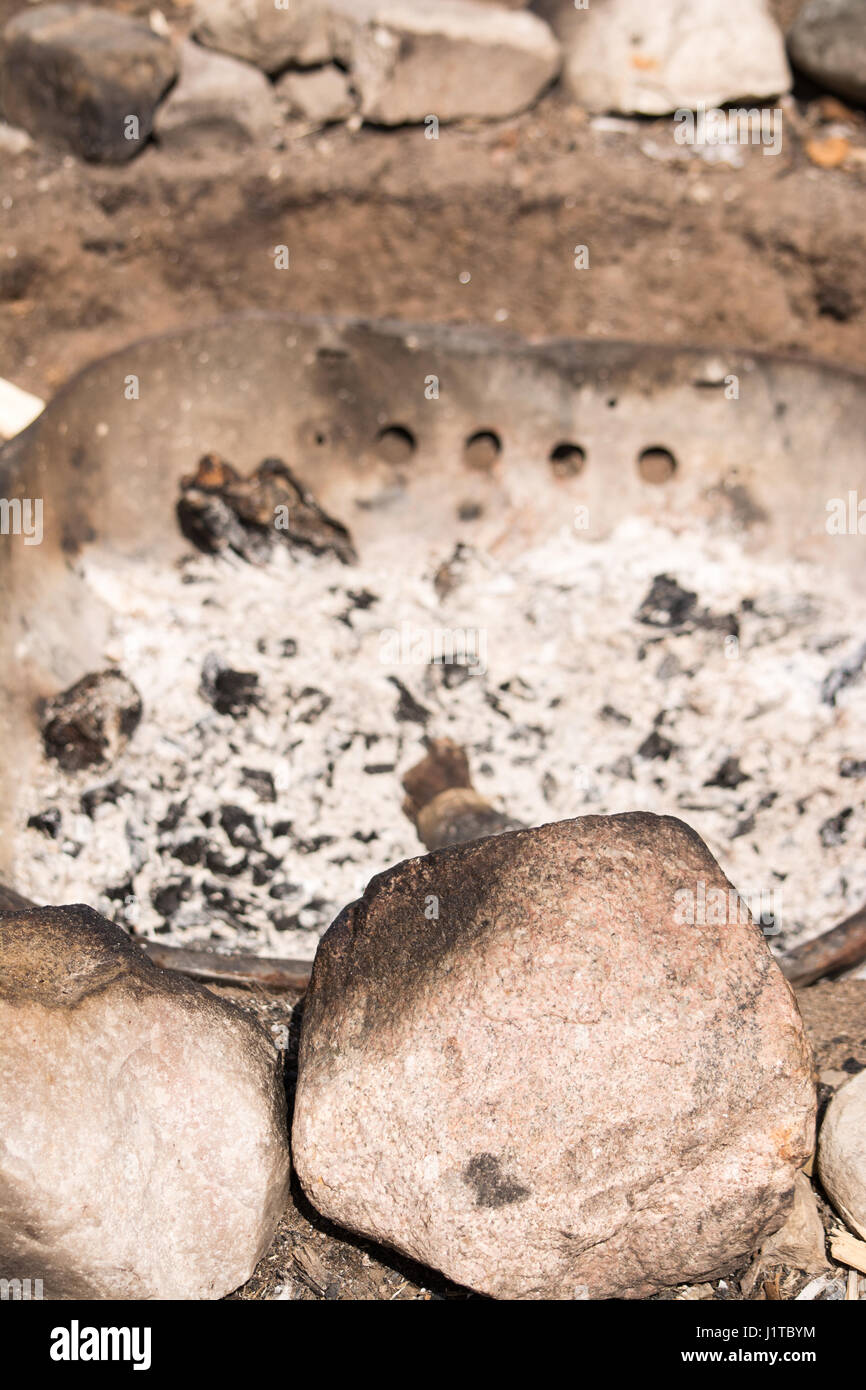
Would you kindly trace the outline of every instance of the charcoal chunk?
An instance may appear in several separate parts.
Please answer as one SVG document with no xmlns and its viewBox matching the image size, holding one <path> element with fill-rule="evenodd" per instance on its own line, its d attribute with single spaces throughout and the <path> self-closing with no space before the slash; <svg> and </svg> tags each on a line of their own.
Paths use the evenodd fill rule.
<svg viewBox="0 0 866 1390">
<path fill-rule="evenodd" d="M 653 730 L 644 740 L 637 751 L 638 756 L 650 760 L 656 759 L 667 761 L 677 746 L 657 730 Z"/>
<path fill-rule="evenodd" d="M 253 817 L 241 808 L 233 805 L 223 805 L 220 811 L 220 824 L 234 847 L 240 847 L 250 849 L 260 848 L 260 841 Z"/>
<path fill-rule="evenodd" d="M 266 770 L 243 768 L 242 773 L 243 782 L 255 792 L 261 801 L 276 802 L 276 790 L 273 775 Z"/>
<path fill-rule="evenodd" d="M 674 628 L 680 626 L 692 612 L 697 601 L 697 594 L 681 587 L 674 577 L 662 573 L 654 578 L 651 587 L 636 613 L 636 620 L 646 625 L 663 628 Z"/>
<path fill-rule="evenodd" d="M 201 694 L 219 713 L 237 718 L 245 716 L 252 707 L 260 705 L 261 699 L 258 674 L 238 671 L 225 665 L 218 656 L 212 653 L 207 656 L 203 665 L 200 687 Z"/>
<path fill-rule="evenodd" d="M 139 724 L 142 714 L 142 701 L 139 693 L 131 681 L 119 670 L 111 669 L 87 675 L 63 692 L 41 703 L 42 735 L 46 754 L 57 761 L 64 771 L 75 771 L 109 762 L 121 752 Z"/>
<path fill-rule="evenodd" d="M 614 723 L 625 726 L 631 724 L 631 717 L 620 711 L 610 704 L 605 704 L 599 712 L 599 718 L 606 722 Z"/>
<path fill-rule="evenodd" d="M 192 892 L 192 881 L 190 877 L 186 876 L 180 879 L 172 881 L 156 889 L 151 896 L 151 901 L 158 914 L 166 920 L 170 919 L 190 896 Z"/>
<path fill-rule="evenodd" d="M 61 812 L 56 808 L 50 808 L 42 812 L 37 813 L 29 817 L 27 824 L 28 828 L 32 828 L 39 831 L 50 838 L 57 839 L 61 825 Z"/>
<path fill-rule="evenodd" d="M 291 546 L 300 546 L 318 555 L 331 553 L 343 564 L 355 563 L 357 556 L 347 527 L 324 511 L 310 491 L 279 458 L 266 458 L 250 476 L 243 478 L 232 465 L 213 453 L 201 458 L 196 473 L 183 479 L 177 507 L 178 521 L 183 534 L 204 552 L 213 554 L 230 549 L 249 562 L 262 563 L 272 545 L 283 542 Z"/>
<path fill-rule="evenodd" d="M 219 877 L 238 877 L 245 872 L 248 866 L 248 859 L 246 853 L 242 853 L 231 860 L 221 850 L 213 849 L 207 852 L 206 859 L 206 864 L 209 870 Z"/>
<path fill-rule="evenodd" d="M 106 804 L 114 805 L 122 796 L 131 794 L 129 788 L 119 781 L 115 781 L 110 783 L 92 788 L 81 795 L 80 803 L 82 812 L 92 819 L 97 809 Z"/>
<path fill-rule="evenodd" d="M 823 702 L 835 707 L 837 697 L 841 691 L 861 677 L 866 666 L 866 643 L 864 643 L 852 653 L 850 657 L 828 672 L 824 679 L 821 689 L 821 697 Z"/>
<path fill-rule="evenodd" d="M 844 843 L 846 834 L 846 824 L 852 813 L 853 808 L 847 806 L 834 816 L 827 819 L 820 827 L 819 834 L 821 844 L 826 848 L 836 847 Z"/>
<path fill-rule="evenodd" d="M 399 697 L 395 711 L 395 718 L 401 722 L 414 722 L 422 724 L 426 724 L 430 717 L 430 711 L 419 703 L 403 683 L 393 676 L 388 676 L 389 681 L 399 691 Z"/>
<path fill-rule="evenodd" d="M 208 849 L 208 840 L 202 836 L 194 837 L 175 846 L 171 851 L 172 857 L 189 867 L 204 864 Z"/>
<path fill-rule="evenodd" d="M 718 787 L 726 789 L 735 789 L 744 781 L 749 780 L 749 775 L 743 772 L 737 757 L 731 756 L 725 758 L 711 778 L 703 784 L 708 787 Z"/>
</svg>

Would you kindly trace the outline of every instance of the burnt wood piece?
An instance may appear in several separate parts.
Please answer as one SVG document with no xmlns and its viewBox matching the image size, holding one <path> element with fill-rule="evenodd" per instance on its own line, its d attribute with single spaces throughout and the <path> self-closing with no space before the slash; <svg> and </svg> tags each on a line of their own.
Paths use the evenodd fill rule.
<svg viewBox="0 0 866 1390">
<path fill-rule="evenodd" d="M 866 906 L 830 930 L 795 948 L 779 959 L 779 965 L 791 984 L 801 988 L 811 984 L 822 978 L 854 967 L 866 959 Z"/>
<path fill-rule="evenodd" d="M 429 851 L 499 834 L 509 830 L 525 828 L 523 824 L 496 810 L 472 786 L 467 756 L 464 750 L 450 738 L 430 740 L 426 756 L 405 774 L 402 784 L 407 794 L 403 804 L 404 813 L 415 824 L 419 838 Z"/>
<path fill-rule="evenodd" d="M 317 554 L 332 553 L 342 564 L 354 564 L 358 558 L 348 529 L 321 507 L 311 492 L 281 459 L 267 458 L 247 477 L 242 477 L 232 465 L 213 453 L 202 457 L 195 474 L 183 478 L 177 508 L 178 521 L 183 534 L 207 554 L 230 549 L 251 563 L 262 563 L 271 545 L 281 540 L 290 545 L 299 545 Z"/>
<path fill-rule="evenodd" d="M 467 756 L 464 749 L 448 737 L 431 741 L 427 755 L 404 775 L 402 783 L 406 796 L 403 806 L 404 813 L 416 824 L 420 811 L 442 792 L 452 788 L 471 789 L 472 785 Z"/>
<path fill-rule="evenodd" d="M 253 986 L 258 985 L 275 992 L 305 991 L 309 982 L 313 962 L 290 959 L 261 957 L 248 953 L 221 954 L 213 951 L 171 946 L 149 940 L 141 940 L 136 942 L 155 964 L 202 981 L 227 985 Z"/>
</svg>

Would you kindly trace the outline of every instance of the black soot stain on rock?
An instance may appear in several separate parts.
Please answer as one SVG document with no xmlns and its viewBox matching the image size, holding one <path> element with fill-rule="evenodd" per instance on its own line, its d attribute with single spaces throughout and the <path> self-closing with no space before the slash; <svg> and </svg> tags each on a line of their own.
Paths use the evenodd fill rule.
<svg viewBox="0 0 866 1390">
<path fill-rule="evenodd" d="M 473 1156 L 466 1165 L 462 1175 L 464 1182 L 475 1189 L 476 1205 L 481 1207 L 496 1208 L 525 1200 L 531 1195 L 530 1190 L 522 1185 L 513 1178 L 503 1173 L 500 1159 L 492 1153 L 484 1152 Z"/>
</svg>

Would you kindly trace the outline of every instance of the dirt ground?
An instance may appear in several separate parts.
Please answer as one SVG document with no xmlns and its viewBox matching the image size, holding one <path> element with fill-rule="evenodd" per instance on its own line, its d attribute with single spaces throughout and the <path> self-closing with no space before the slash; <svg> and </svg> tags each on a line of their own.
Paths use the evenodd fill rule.
<svg viewBox="0 0 866 1390">
<path fill-rule="evenodd" d="M 251 308 L 498 324 L 529 336 L 628 338 L 754 347 L 817 356 L 866 368 L 866 261 L 861 252 L 866 220 L 866 115 L 852 112 L 849 156 L 841 168 L 818 168 L 805 153 L 806 141 L 836 130 L 815 92 L 803 90 L 785 104 L 782 154 L 766 157 L 759 146 L 741 147 L 742 168 L 732 168 L 674 144 L 671 120 L 634 120 L 617 130 L 602 129 L 553 89 L 532 111 L 505 122 L 442 126 L 439 140 L 427 140 L 422 129 L 285 126 L 280 145 L 239 155 L 216 145 L 199 156 L 180 159 L 153 145 L 121 169 L 86 164 L 43 148 L 0 157 L 0 375 L 44 397 L 89 360 L 141 336 Z M 275 270 L 274 246 L 290 247 L 291 268 Z M 589 268 L 574 268 L 574 247 L 589 250 Z M 165 5 L 169 20 L 182 22 L 187 5 Z M 0 21 L 23 5 L 0 0 Z M 142 13 L 150 7 L 130 1 L 114 7 Z"/>
</svg>

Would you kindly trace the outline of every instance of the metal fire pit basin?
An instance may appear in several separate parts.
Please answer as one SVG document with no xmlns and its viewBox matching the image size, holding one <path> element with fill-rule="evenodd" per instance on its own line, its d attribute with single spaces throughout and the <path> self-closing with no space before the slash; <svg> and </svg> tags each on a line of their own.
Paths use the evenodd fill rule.
<svg viewBox="0 0 866 1390">
<path fill-rule="evenodd" d="M 558 534 L 585 507 L 585 544 L 604 535 L 631 513 L 641 513 L 678 526 L 699 525 L 735 534 L 745 550 L 814 561 L 859 582 L 865 538 L 827 532 L 827 501 L 866 495 L 866 378 L 842 367 L 740 351 L 570 340 L 529 342 L 483 329 L 253 314 L 143 341 L 93 363 L 65 386 L 31 427 L 0 450 L 0 497 L 43 500 L 43 543 L 29 546 L 17 535 L 0 536 L 0 757 L 5 774 L 0 821 L 0 873 L 15 882 L 7 829 L 39 743 L 34 703 L 101 665 L 109 615 L 76 572 L 78 559 L 90 546 L 129 557 L 158 556 L 170 562 L 189 547 L 175 524 L 178 483 L 204 452 L 217 451 L 246 473 L 271 454 L 285 459 L 328 511 L 348 524 L 361 555 L 393 558 L 395 587 L 405 547 L 436 545 L 444 557 L 458 540 L 507 552 Z M 667 450 L 677 465 L 666 482 L 647 482 L 637 463 L 645 450 Z M 474 466 L 465 444 L 479 433 L 495 435 L 502 448 L 489 467 Z M 586 460 L 573 475 L 550 461 L 561 445 L 579 446 Z"/>
</svg>

